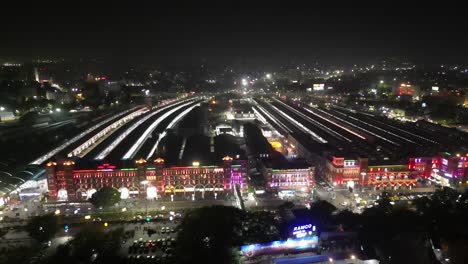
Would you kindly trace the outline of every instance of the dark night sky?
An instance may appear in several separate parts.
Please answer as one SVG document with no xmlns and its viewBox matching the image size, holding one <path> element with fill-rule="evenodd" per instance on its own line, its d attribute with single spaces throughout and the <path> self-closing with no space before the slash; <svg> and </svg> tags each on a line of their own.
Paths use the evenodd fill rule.
<svg viewBox="0 0 468 264">
<path fill-rule="evenodd" d="M 4 9 L 0 18 L 1 25 L 0 58 L 28 58 L 47 57 L 121 59 L 125 60 L 151 62 L 155 61 L 179 64 L 199 62 L 201 58 L 226 63 L 241 60 L 252 61 L 283 61 L 291 59 L 306 61 L 317 60 L 324 63 L 340 63 L 348 65 L 373 61 L 386 57 L 397 57 L 422 62 L 468 63 L 468 19 L 462 15 L 463 8 L 423 8 L 413 9 L 391 8 L 369 9 L 333 8 L 241 7 L 237 4 L 224 8 L 174 8 L 138 5 L 133 6 L 85 7 L 43 7 L 26 10 L 18 8 Z"/>
</svg>

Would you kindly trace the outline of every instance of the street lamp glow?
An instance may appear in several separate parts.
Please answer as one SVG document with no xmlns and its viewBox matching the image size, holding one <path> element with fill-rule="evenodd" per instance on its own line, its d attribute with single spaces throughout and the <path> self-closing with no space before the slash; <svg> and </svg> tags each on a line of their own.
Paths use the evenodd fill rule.
<svg viewBox="0 0 468 264">
<path fill-rule="evenodd" d="M 266 78 L 271 79 L 271 77 L 272 77 L 270 73 L 268 73 L 267 75 L 266 73 Z"/>
<path fill-rule="evenodd" d="M 356 257 L 353 255 L 351 255 L 351 259 L 354 260 Z"/>
<path fill-rule="evenodd" d="M 0 106 L 0 111 L 4 111 L 5 109 L 6 108 L 2 106 L 1 108 Z"/>
<path fill-rule="evenodd" d="M 243 86 L 247 86 L 248 82 L 247 79 L 243 78 L 245 79 L 242 79 L 242 84 Z"/>
<path fill-rule="evenodd" d="M 60 108 L 56 108 L 56 112 L 61 112 L 61 109 Z"/>
<path fill-rule="evenodd" d="M 329 262 L 333 262 L 333 258 L 329 258 Z"/>
<path fill-rule="evenodd" d="M 380 84 L 383 84 L 385 82 L 382 80 L 380 80 Z"/>
</svg>

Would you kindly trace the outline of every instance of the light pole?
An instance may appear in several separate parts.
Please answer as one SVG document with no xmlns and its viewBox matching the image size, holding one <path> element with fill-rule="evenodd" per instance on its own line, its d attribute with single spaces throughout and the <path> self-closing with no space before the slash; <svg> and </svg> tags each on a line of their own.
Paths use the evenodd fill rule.
<svg viewBox="0 0 468 264">
<path fill-rule="evenodd" d="M 364 180 L 366 173 L 367 172 L 361 172 L 361 177 L 362 175 L 361 182 L 361 192 L 364 192 Z"/>
<path fill-rule="evenodd" d="M 144 197 L 145 201 L 145 209 L 146 213 L 145 217 L 149 216 L 148 215 L 148 210 L 147 197 Z M 143 181 L 140 183 L 144 185 L 145 194 L 146 196 L 146 187 L 148 183 L 148 181 L 146 180 L 144 181 Z"/>
</svg>

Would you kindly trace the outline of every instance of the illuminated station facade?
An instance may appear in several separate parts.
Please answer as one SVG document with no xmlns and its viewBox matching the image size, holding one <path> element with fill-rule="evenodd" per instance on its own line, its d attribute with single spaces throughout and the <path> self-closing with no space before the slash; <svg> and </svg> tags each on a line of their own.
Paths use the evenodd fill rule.
<svg viewBox="0 0 468 264">
<path fill-rule="evenodd" d="M 386 189 L 391 188 L 395 189 L 416 187 L 418 179 L 435 179 L 440 181 L 444 185 L 467 183 L 468 179 L 468 154 L 457 154 L 453 155 L 445 152 L 433 157 L 427 157 L 409 158 L 406 164 L 369 165 L 368 158 L 347 158 L 334 156 L 330 156 L 326 161 L 325 174 L 327 180 L 336 186 L 345 186 L 351 188 L 355 188 L 359 185 L 365 185 L 373 187 L 375 189 Z"/>
<path fill-rule="evenodd" d="M 218 194 L 232 191 L 236 183 L 242 190 L 247 187 L 245 182 L 247 175 L 247 160 L 234 159 L 226 155 L 223 159 L 222 166 L 202 166 L 197 162 L 193 162 L 192 166 L 166 167 L 163 158 L 158 158 L 151 162 L 141 159 L 135 161 L 135 167 L 129 168 L 121 168 L 108 164 L 103 164 L 95 168 L 84 169 L 76 167 L 73 161 L 66 161 L 60 164 L 56 162 L 47 162 L 46 167 L 46 173 L 49 199 L 63 201 L 87 200 L 98 190 L 106 186 L 112 187 L 120 191 L 122 199 L 141 197 L 146 197 L 150 199 L 156 199 L 167 196 L 181 196 L 189 194 L 205 196 L 211 194 Z"/>
</svg>

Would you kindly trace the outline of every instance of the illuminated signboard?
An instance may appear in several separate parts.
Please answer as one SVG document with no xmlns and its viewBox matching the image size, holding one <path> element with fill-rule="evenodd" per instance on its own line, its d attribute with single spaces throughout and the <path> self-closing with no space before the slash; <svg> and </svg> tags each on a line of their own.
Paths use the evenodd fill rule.
<svg viewBox="0 0 468 264">
<path fill-rule="evenodd" d="M 437 86 L 432 86 L 432 91 L 439 91 L 439 87 Z"/>
<path fill-rule="evenodd" d="M 306 237 L 304 236 L 311 235 L 313 231 L 314 232 L 316 231 L 316 227 L 311 224 L 307 224 L 305 225 L 301 225 L 293 227 L 293 231 L 292 234 L 297 238 Z"/>
<path fill-rule="evenodd" d="M 442 164 L 444 165 L 448 165 L 448 160 L 446 159 L 442 159 Z"/>
<path fill-rule="evenodd" d="M 248 257 L 252 257 L 261 255 L 272 254 L 279 254 L 290 253 L 294 252 L 307 251 L 316 248 L 318 243 L 318 236 L 310 236 L 299 239 L 290 239 L 283 241 L 274 241 L 270 243 L 264 244 L 259 244 L 247 245 L 241 246 L 241 251 L 244 256 Z"/>
<path fill-rule="evenodd" d="M 116 166 L 108 164 L 109 163 L 105 163 L 103 164 L 98 166 L 97 169 L 112 170 L 116 168 Z"/>
<path fill-rule="evenodd" d="M 324 84 L 313 84 L 313 90 L 316 91 L 323 91 L 324 89 Z"/>
</svg>

